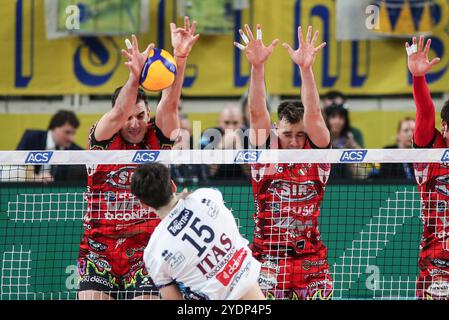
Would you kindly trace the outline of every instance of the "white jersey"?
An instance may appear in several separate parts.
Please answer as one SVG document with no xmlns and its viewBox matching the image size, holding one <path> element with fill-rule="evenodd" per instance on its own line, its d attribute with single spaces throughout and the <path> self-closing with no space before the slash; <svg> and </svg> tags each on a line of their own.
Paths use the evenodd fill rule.
<svg viewBox="0 0 449 320">
<path fill-rule="evenodd" d="M 155 230 L 144 252 L 144 261 L 147 269 L 156 286 L 160 288 L 173 284 L 177 284 L 185 299 L 209 299 L 213 300 L 240 299 L 257 281 L 260 270 L 260 263 L 252 257 L 252 253 L 248 246 L 248 241 L 241 236 L 232 213 L 224 204 L 222 195 L 219 190 L 208 188 L 201 188 L 192 193 L 184 200 L 179 200 L 176 206 L 160 223 Z"/>
</svg>

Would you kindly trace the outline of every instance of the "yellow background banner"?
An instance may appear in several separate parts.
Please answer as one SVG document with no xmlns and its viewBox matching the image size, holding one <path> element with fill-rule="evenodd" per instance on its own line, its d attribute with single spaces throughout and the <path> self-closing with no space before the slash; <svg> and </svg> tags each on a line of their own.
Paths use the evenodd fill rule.
<svg viewBox="0 0 449 320">
<path fill-rule="evenodd" d="M 40 0 L 3 1 L 0 13 L 0 95 L 43 95 L 84 94 L 109 94 L 126 80 L 128 72 L 120 53 L 125 37 L 97 37 L 85 38 L 79 37 L 47 40 L 45 28 L 45 0 Z M 393 39 L 362 41 L 335 41 L 336 30 L 335 1 L 329 0 L 255 0 L 252 8 L 236 12 L 236 28 L 246 23 L 262 23 L 265 43 L 277 37 L 282 41 L 295 45 L 297 23 L 306 26 L 311 23 L 320 33 L 320 40 L 325 41 L 329 44 L 318 57 L 314 69 L 321 94 L 334 88 L 348 94 L 363 95 L 405 94 L 412 92 L 407 67 L 403 39 Z M 242 53 L 233 47 L 234 34 L 224 35 L 203 35 L 195 46 L 189 59 L 184 94 L 188 96 L 235 96 L 246 92 L 248 84 L 249 67 Z M 433 29 L 433 49 L 430 56 L 438 55 L 443 59 L 428 78 L 432 92 L 447 92 L 449 88 L 449 31 L 449 1 L 438 0 L 440 17 Z M 297 69 L 291 61 L 285 49 L 279 46 L 275 50 L 266 67 L 268 93 L 272 94 L 299 95 L 300 84 Z M 168 25 L 174 18 L 174 0 L 152 0 L 149 5 L 150 31 L 138 36 L 142 48 L 150 42 L 171 51 L 170 38 Z M 183 21 L 177 18 L 178 25 Z"/>
</svg>

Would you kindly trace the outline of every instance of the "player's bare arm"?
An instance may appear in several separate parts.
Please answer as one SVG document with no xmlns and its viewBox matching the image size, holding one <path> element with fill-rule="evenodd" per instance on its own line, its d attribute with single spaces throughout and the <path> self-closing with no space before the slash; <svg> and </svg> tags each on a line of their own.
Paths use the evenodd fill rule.
<svg viewBox="0 0 449 320">
<path fill-rule="evenodd" d="M 249 26 L 245 24 L 245 31 L 239 30 L 240 34 L 245 45 L 235 42 L 234 45 L 238 48 L 244 51 L 246 57 L 251 66 L 251 76 L 248 101 L 250 113 L 250 140 L 251 144 L 257 146 L 265 144 L 270 133 L 271 123 L 270 115 L 267 109 L 266 102 L 266 89 L 264 75 L 265 64 L 278 43 L 278 39 L 273 40 L 269 46 L 265 46 L 262 40 L 262 29 L 258 23 L 256 38 L 254 36 Z"/>
<path fill-rule="evenodd" d="M 198 39 L 200 35 L 195 33 L 197 23 L 194 20 L 191 26 L 190 21 L 187 15 L 184 19 L 184 28 L 176 27 L 175 23 L 170 23 L 171 38 L 174 56 L 177 64 L 177 72 L 174 83 L 168 88 L 163 90 L 161 100 L 157 106 L 156 115 L 156 124 L 165 136 L 171 139 L 175 139 L 177 137 L 180 126 L 178 112 L 178 105 L 183 85 L 187 59 L 192 48 Z"/>
<path fill-rule="evenodd" d="M 408 67 L 413 77 L 413 95 L 417 110 L 416 115 L 416 119 L 414 133 L 414 141 L 417 146 L 425 147 L 431 142 L 434 136 L 435 120 L 435 108 L 426 81 L 425 76 L 440 60 L 440 58 L 435 58 L 430 61 L 429 58 L 429 54 L 431 43 L 431 39 L 428 40 L 424 47 L 424 36 L 421 36 L 417 44 L 417 37 L 413 37 L 411 46 L 408 42 L 405 45 L 408 57 Z"/>
<path fill-rule="evenodd" d="M 289 44 L 285 43 L 283 45 L 287 50 L 294 63 L 299 67 L 302 81 L 301 94 L 301 99 L 304 105 L 304 122 L 305 130 L 312 142 L 319 148 L 326 148 L 330 142 L 330 134 L 321 112 L 320 105 L 320 100 L 313 72 L 313 65 L 317 55 L 326 44 L 324 42 L 315 47 L 319 34 L 317 30 L 312 37 L 312 26 L 308 27 L 306 38 L 304 42 L 301 25 L 298 28 L 298 39 L 299 47 L 295 50 L 291 48 Z"/>
<path fill-rule="evenodd" d="M 148 45 L 145 51 L 141 52 L 140 53 L 137 39 L 135 35 L 132 35 L 132 42 L 130 47 L 126 50 L 122 50 L 122 54 L 127 58 L 125 64 L 129 69 L 129 76 L 127 81 L 118 95 L 115 106 L 108 112 L 102 116 L 97 125 L 95 131 L 95 139 L 98 141 L 102 141 L 110 139 L 113 135 L 117 133 L 132 114 L 136 101 L 139 84 L 140 74 L 150 51 L 154 48 L 154 44 L 152 43 Z"/>
</svg>

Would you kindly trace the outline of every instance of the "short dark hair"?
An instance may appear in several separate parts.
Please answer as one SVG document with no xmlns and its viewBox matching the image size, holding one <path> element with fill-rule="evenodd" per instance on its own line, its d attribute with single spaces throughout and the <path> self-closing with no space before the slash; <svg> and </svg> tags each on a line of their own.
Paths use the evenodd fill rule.
<svg viewBox="0 0 449 320">
<path fill-rule="evenodd" d="M 447 100 L 444 104 L 442 109 L 441 112 L 441 119 L 447 123 L 449 124 L 449 100 Z"/>
<path fill-rule="evenodd" d="M 143 101 L 148 108 L 148 98 L 144 90 L 140 88 L 138 88 L 137 98 L 136 99 L 136 103 Z M 114 92 L 111 97 L 112 107 L 114 107 L 118 96 L 120 92 L 123 87 L 118 87 Z"/>
<path fill-rule="evenodd" d="M 138 166 L 132 176 L 131 183 L 131 192 L 143 203 L 155 209 L 158 209 L 168 204 L 172 198 L 173 194 L 171 187 L 171 179 L 170 170 L 165 165 L 158 163 L 146 163 Z"/>
<path fill-rule="evenodd" d="M 48 130 L 52 130 L 58 127 L 64 126 L 67 123 L 76 129 L 80 126 L 80 122 L 74 112 L 66 110 L 59 110 L 58 112 L 53 115 L 50 121 L 48 128 Z"/>
<path fill-rule="evenodd" d="M 328 99 L 333 100 L 339 97 L 345 102 L 347 101 L 347 97 L 342 92 L 338 91 L 330 91 L 321 97 L 324 99 Z"/>
<path fill-rule="evenodd" d="M 304 113 L 304 107 L 302 103 L 302 102 L 295 100 L 286 100 L 288 101 L 284 101 L 279 104 L 277 112 L 278 112 L 278 117 L 279 121 L 286 119 L 288 123 L 295 124 L 299 122 L 303 119 Z"/>
</svg>

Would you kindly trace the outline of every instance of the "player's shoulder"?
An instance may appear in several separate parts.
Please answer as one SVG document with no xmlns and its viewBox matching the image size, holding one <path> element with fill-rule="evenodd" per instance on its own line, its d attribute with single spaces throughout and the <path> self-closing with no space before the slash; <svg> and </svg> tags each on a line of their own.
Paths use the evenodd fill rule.
<svg viewBox="0 0 449 320">
<path fill-rule="evenodd" d="M 191 193 L 188 197 L 201 201 L 204 199 L 209 199 L 217 202 L 219 201 L 223 201 L 223 197 L 221 191 L 215 188 L 199 188 Z"/>
</svg>

